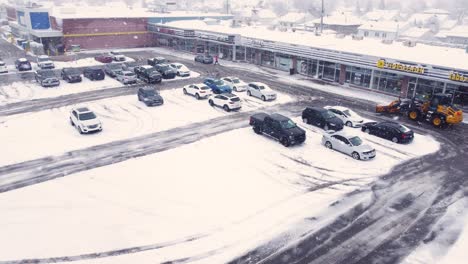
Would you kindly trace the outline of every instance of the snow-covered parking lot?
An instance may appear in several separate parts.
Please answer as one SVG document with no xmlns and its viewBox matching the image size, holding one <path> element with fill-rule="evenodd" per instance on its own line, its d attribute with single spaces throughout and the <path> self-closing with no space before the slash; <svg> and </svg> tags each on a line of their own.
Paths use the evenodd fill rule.
<svg viewBox="0 0 468 264">
<path fill-rule="evenodd" d="M 207 100 L 197 100 L 193 97 L 184 95 L 181 89 L 162 91 L 161 94 L 165 101 L 164 105 L 156 107 L 148 107 L 137 99 L 136 95 L 118 97 L 90 102 L 86 104 L 102 119 L 104 129 L 101 133 L 86 135 L 81 135 L 69 124 L 69 112 L 75 105 L 37 112 L 10 116 L 0 118 L 0 144 L 3 148 L 8 150 L 8 155 L 4 155 L 0 160 L 0 166 L 56 154 L 68 151 L 151 133 L 170 129 L 188 124 L 202 121 L 228 114 L 222 108 L 214 108 L 209 105 Z M 245 93 L 238 93 L 243 102 L 243 108 L 239 111 L 249 111 L 281 103 L 292 102 L 293 98 L 284 94 L 279 94 L 277 100 L 269 102 L 264 102 L 258 99 L 248 97 Z"/>
<path fill-rule="evenodd" d="M 0 203 L 0 221 L 2 260 L 75 256 L 74 260 L 94 256 L 90 254 L 135 247 L 134 253 L 105 258 L 83 260 L 74 263 L 157 263 L 184 258 L 193 258 L 194 263 L 222 263 L 270 238 L 305 218 L 320 218 L 320 213 L 344 194 L 370 182 L 402 161 L 436 151 L 440 146 L 432 137 L 417 134 L 412 144 L 400 145 L 375 137 L 364 135 L 354 128 L 344 128 L 364 136 L 377 150 L 377 157 L 370 161 L 358 161 L 320 146 L 321 130 L 301 124 L 296 117 L 298 124 L 307 130 L 307 140 L 303 145 L 287 148 L 265 137 L 257 135 L 249 128 L 235 130 L 159 153 L 88 171 L 3 194 Z M 57 121 L 56 125 L 65 127 L 49 131 L 51 141 L 62 147 L 69 144 L 60 139 L 65 135 L 79 142 L 98 139 L 100 134 L 81 137 L 66 125 L 66 111 L 42 113 Z M 126 134 L 160 127 L 164 118 L 149 128 L 127 128 L 121 133 Z M 213 116 L 221 113 L 203 105 L 203 112 L 194 112 L 191 117 L 206 115 L 210 111 Z M 173 101 L 174 107 L 184 108 L 184 116 L 195 109 L 188 102 L 178 105 Z M 169 107 L 173 98 L 166 95 Z M 177 100 L 192 100 L 176 95 Z M 121 108 L 115 116 L 128 111 Z M 117 110 L 121 101 L 110 109 Z M 178 120 L 177 114 L 171 114 L 172 119 Z M 159 108 L 144 110 L 158 112 Z M 111 126 L 110 119 L 104 125 Z M 46 133 L 42 131 L 36 140 Z M 46 144 L 38 148 L 49 148 Z M 161 111 L 156 116 L 165 115 Z M 33 142 L 22 142 L 27 145 Z"/>
</svg>

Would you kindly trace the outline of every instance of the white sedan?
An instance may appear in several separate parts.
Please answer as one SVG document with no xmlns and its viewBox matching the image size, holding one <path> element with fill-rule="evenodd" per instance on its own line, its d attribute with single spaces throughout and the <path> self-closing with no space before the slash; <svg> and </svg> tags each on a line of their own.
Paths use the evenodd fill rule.
<svg viewBox="0 0 468 264">
<path fill-rule="evenodd" d="M 193 84 L 184 86 L 183 89 L 184 94 L 189 95 L 195 96 L 197 99 L 206 98 L 207 98 L 212 95 L 212 93 L 211 88 L 202 83 L 198 84 Z"/>
<path fill-rule="evenodd" d="M 126 57 L 124 55 L 117 51 L 110 51 L 109 54 L 115 62 L 116 61 L 125 61 L 126 59 Z"/>
<path fill-rule="evenodd" d="M 177 63 L 171 63 L 170 66 L 177 71 L 177 75 L 182 77 L 186 77 L 190 76 L 190 72 L 189 68 L 184 65 L 185 64 Z"/>
<path fill-rule="evenodd" d="M 225 77 L 220 79 L 225 82 L 226 86 L 227 85 L 234 91 L 239 92 L 246 91 L 248 85 L 237 77 Z"/>
<path fill-rule="evenodd" d="M 351 156 L 357 160 L 368 160 L 373 158 L 377 155 L 375 149 L 368 145 L 363 143 L 363 141 L 357 136 L 351 136 L 346 134 L 341 131 L 337 132 L 331 131 L 327 131 L 322 138 L 322 144 L 329 149 L 333 149 Z"/>
<path fill-rule="evenodd" d="M 231 93 L 222 93 L 224 94 L 219 94 L 212 97 L 208 101 L 211 106 L 215 106 L 222 107 L 225 111 L 230 112 L 228 111 L 236 110 L 241 108 L 241 101 L 239 97 L 238 96 Z"/>
<path fill-rule="evenodd" d="M 361 127 L 364 121 L 364 120 L 360 115 L 348 108 L 341 106 L 325 106 L 324 108 L 329 110 L 335 114 L 338 118 L 342 120 L 345 125 L 349 127 Z"/>
<path fill-rule="evenodd" d="M 248 84 L 247 91 L 247 95 L 249 96 L 253 96 L 261 99 L 264 101 L 270 100 L 274 100 L 277 98 L 277 94 L 267 85 L 263 83 L 259 82 L 253 82 Z"/>
</svg>

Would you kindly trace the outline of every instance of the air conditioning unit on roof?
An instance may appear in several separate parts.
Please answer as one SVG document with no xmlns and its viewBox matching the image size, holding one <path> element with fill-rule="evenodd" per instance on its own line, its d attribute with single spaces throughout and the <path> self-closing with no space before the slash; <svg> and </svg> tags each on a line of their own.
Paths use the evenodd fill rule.
<svg viewBox="0 0 468 264">
<path fill-rule="evenodd" d="M 363 40 L 364 37 L 363 36 L 353 35 L 352 34 L 352 39 L 355 40 Z"/>
<path fill-rule="evenodd" d="M 409 47 L 415 47 L 417 43 L 416 42 L 416 41 L 411 40 L 407 40 L 403 42 L 403 45 Z"/>
</svg>

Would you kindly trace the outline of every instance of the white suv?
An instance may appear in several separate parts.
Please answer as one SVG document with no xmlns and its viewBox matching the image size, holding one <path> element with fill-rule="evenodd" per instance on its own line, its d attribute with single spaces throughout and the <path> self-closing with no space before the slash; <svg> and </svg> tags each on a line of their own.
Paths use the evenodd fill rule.
<svg viewBox="0 0 468 264">
<path fill-rule="evenodd" d="M 86 107 L 76 107 L 71 110 L 70 115 L 70 121 L 71 125 L 75 127 L 79 132 L 80 134 L 94 132 L 98 131 L 102 131 L 102 123 L 93 111 Z"/>
<path fill-rule="evenodd" d="M 248 84 L 247 91 L 247 95 L 249 96 L 253 96 L 261 99 L 264 101 L 271 100 L 275 100 L 277 97 L 276 93 L 267 85 L 263 83 L 259 82 L 253 82 Z"/>
<path fill-rule="evenodd" d="M 37 57 L 37 65 L 42 69 L 54 69 L 55 67 L 54 63 L 50 60 L 49 56 L 45 55 L 41 55 Z"/>
<path fill-rule="evenodd" d="M 238 78 L 236 77 L 223 77 L 225 78 L 220 78 L 234 91 L 239 92 L 246 91 L 247 89 L 247 84 Z"/>
<path fill-rule="evenodd" d="M 216 106 L 221 107 L 226 111 L 228 112 L 232 110 L 236 110 L 241 108 L 241 102 L 240 98 L 236 95 L 229 93 L 222 93 L 224 94 L 219 94 L 212 97 L 208 101 L 211 106 Z"/>
<path fill-rule="evenodd" d="M 126 59 L 126 57 L 124 55 L 117 51 L 111 51 L 110 53 L 109 51 L 109 54 L 112 58 L 114 61 L 125 61 Z"/>
<path fill-rule="evenodd" d="M 0 73 L 7 73 L 8 71 L 8 69 L 4 61 L 0 60 Z"/>
<path fill-rule="evenodd" d="M 210 97 L 212 95 L 212 91 L 209 87 L 202 83 L 198 84 L 193 84 L 184 86 L 183 89 L 184 94 L 189 95 L 195 96 L 197 99 L 206 98 Z"/>
</svg>

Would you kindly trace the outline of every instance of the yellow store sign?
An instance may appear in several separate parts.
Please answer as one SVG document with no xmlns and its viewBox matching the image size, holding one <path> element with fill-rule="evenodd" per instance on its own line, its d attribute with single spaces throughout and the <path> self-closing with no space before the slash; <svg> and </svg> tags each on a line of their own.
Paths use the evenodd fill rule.
<svg viewBox="0 0 468 264">
<path fill-rule="evenodd" d="M 462 82 L 468 82 L 468 76 L 463 75 L 456 72 L 452 72 L 449 76 L 449 79 L 453 81 Z"/>
<path fill-rule="evenodd" d="M 425 72 L 425 68 L 416 66 L 398 63 L 393 63 L 387 62 L 384 60 L 378 60 L 377 63 L 377 67 L 383 69 L 388 69 L 400 71 L 405 72 L 420 74 L 424 74 Z"/>
</svg>

